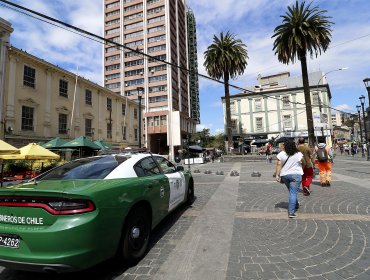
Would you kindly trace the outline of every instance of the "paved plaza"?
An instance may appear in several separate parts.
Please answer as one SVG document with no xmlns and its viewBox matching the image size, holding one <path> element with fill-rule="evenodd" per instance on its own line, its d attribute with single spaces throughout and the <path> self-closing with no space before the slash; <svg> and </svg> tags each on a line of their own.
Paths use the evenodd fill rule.
<svg viewBox="0 0 370 280">
<path fill-rule="evenodd" d="M 0 270 L 0 279 L 28 280 L 41 279 L 136 279 L 195 279 L 199 280 L 276 279 L 359 279 L 370 280 L 370 163 L 359 157 L 337 156 L 333 168 L 333 181 L 331 187 L 320 187 L 317 177 L 313 182 L 311 195 L 307 197 L 299 194 L 300 207 L 297 219 L 287 219 L 287 209 L 288 193 L 285 186 L 275 182 L 273 176 L 276 162 L 269 164 L 262 160 L 234 162 L 219 162 L 190 166 L 201 173 L 194 173 L 196 200 L 192 207 L 183 207 L 174 213 L 157 227 L 151 236 L 150 249 L 145 258 L 134 267 L 123 267 L 116 264 L 111 260 L 86 271 L 67 275 L 56 275 L 22 272 L 5 269 Z M 253 170 L 260 172 L 261 177 L 251 177 Z M 237 171 L 240 176 L 230 176 L 231 171 Z M 215 175 L 223 171 L 224 175 Z M 211 174 L 204 173 L 211 170 Z"/>
</svg>

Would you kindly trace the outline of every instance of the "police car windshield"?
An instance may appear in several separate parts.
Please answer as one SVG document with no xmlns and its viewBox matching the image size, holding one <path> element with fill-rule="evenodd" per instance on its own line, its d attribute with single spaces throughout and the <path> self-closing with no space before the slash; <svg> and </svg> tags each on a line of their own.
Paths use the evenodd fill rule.
<svg viewBox="0 0 370 280">
<path fill-rule="evenodd" d="M 50 180 L 65 180 L 88 179 L 102 179 L 104 178 L 119 165 L 128 158 L 123 156 L 118 156 L 110 155 L 112 156 L 93 157 L 76 160 L 65 164 L 52 170 L 44 175 L 42 175 L 36 179 L 37 181 Z"/>
</svg>

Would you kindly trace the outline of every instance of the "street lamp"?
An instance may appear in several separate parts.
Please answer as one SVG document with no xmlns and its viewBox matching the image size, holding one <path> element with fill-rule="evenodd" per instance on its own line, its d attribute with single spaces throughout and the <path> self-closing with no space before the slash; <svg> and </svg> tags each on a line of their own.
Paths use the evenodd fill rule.
<svg viewBox="0 0 370 280">
<path fill-rule="evenodd" d="M 142 87 L 137 87 L 138 101 L 139 105 L 138 116 L 139 121 L 138 126 L 138 131 L 139 137 L 138 142 L 139 150 L 141 147 L 141 121 L 142 123 L 141 116 L 141 104 L 142 96 L 144 92 L 144 88 Z"/>
<path fill-rule="evenodd" d="M 322 106 L 321 99 L 320 97 L 318 88 L 321 80 L 325 77 L 330 73 L 338 71 L 340 71 L 348 69 L 348 67 L 342 67 L 344 68 L 339 68 L 325 73 L 322 76 L 319 80 L 317 84 L 317 88 L 316 91 L 318 95 L 319 109 L 320 117 L 320 121 L 322 125 Z M 321 128 L 321 136 L 325 136 L 324 135 L 323 125 Z"/>
<path fill-rule="evenodd" d="M 359 105 L 356 106 L 357 109 L 359 122 L 360 128 L 360 140 L 362 155 L 362 157 L 365 157 L 363 145 L 362 140 L 363 142 L 363 134 L 362 130 L 361 117 L 360 112 L 361 114 L 361 106 Z"/>
<path fill-rule="evenodd" d="M 369 102 L 370 100 L 370 78 L 365 78 L 363 81 L 367 90 L 368 94 Z"/>
<path fill-rule="evenodd" d="M 365 97 L 366 96 L 362 95 L 359 97 L 361 104 L 363 116 L 364 127 L 365 137 L 365 142 L 367 153 L 367 161 L 369 161 L 370 159 L 369 149 L 368 145 L 367 130 L 365 119 L 365 111 L 364 107 L 365 103 Z"/>
</svg>

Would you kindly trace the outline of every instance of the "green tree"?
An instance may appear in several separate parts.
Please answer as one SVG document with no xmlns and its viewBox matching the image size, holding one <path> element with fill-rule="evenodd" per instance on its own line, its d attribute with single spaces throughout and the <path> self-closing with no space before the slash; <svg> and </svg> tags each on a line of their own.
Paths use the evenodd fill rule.
<svg viewBox="0 0 370 280">
<path fill-rule="evenodd" d="M 232 146 L 231 114 L 230 109 L 230 101 L 229 80 L 243 74 L 246 67 L 248 58 L 247 47 L 240 39 L 236 39 L 234 34 L 228 32 L 224 35 L 221 31 L 219 38 L 214 34 L 213 42 L 204 53 L 205 57 L 204 65 L 208 75 L 216 79 L 223 79 L 224 83 L 226 110 L 226 132 L 229 147 Z"/>
<path fill-rule="evenodd" d="M 311 58 L 326 51 L 331 41 L 331 24 L 334 23 L 328 20 L 332 17 L 325 16 L 326 10 L 321 10 L 317 7 L 311 7 L 312 3 L 307 6 L 304 1 L 300 4 L 296 1 L 281 18 L 283 18 L 282 24 L 275 28 L 273 38 L 275 38 L 273 49 L 278 56 L 278 60 L 285 64 L 293 63 L 300 59 L 306 108 L 308 133 L 311 146 L 315 141 L 313 121 L 311 102 L 307 67 L 307 59 L 306 55 L 309 54 Z"/>
</svg>

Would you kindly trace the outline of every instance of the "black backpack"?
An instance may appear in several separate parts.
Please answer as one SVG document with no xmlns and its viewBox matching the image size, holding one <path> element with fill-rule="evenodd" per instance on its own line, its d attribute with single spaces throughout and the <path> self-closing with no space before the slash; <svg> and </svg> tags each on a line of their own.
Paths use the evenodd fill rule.
<svg viewBox="0 0 370 280">
<path fill-rule="evenodd" d="M 318 148 L 317 153 L 317 158 L 319 162 L 324 162 L 328 161 L 328 153 L 326 149 L 324 148 Z"/>
</svg>

